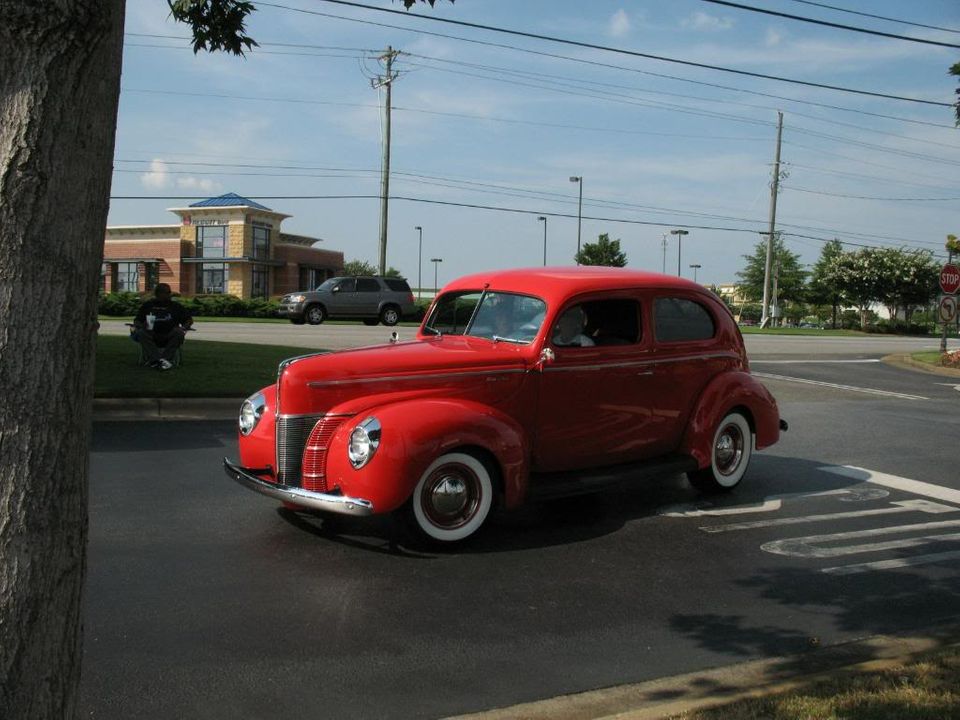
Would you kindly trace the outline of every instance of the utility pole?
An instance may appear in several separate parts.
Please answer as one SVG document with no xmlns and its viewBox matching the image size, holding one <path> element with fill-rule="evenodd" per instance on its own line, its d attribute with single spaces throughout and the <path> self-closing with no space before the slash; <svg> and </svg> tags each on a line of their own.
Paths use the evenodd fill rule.
<svg viewBox="0 0 960 720">
<path fill-rule="evenodd" d="M 773 171 L 773 181 L 771 185 L 771 198 L 766 252 L 762 314 L 761 321 L 761 327 L 766 327 L 769 322 L 770 294 L 770 286 L 776 215 L 776 208 L 779 185 L 782 129 L 783 121 L 783 113 L 778 110 L 778 117 L 777 138 Z"/>
<path fill-rule="evenodd" d="M 385 64 L 385 74 L 371 79 L 371 86 L 375 89 L 386 87 L 382 166 L 380 228 L 379 251 L 379 273 L 384 276 L 386 272 L 386 260 L 390 166 L 392 81 L 398 76 L 392 70 L 393 62 L 400 53 L 389 45 L 387 49 L 378 59 Z"/>
<path fill-rule="evenodd" d="M 665 274 L 667 247 L 667 237 L 668 233 L 663 233 L 662 238 L 662 251 L 663 255 L 662 264 L 662 273 Z"/>
<path fill-rule="evenodd" d="M 419 232 L 418 255 L 418 300 L 421 300 L 422 288 L 422 277 L 421 273 L 422 269 L 422 226 L 415 226 L 415 229 Z"/>
</svg>

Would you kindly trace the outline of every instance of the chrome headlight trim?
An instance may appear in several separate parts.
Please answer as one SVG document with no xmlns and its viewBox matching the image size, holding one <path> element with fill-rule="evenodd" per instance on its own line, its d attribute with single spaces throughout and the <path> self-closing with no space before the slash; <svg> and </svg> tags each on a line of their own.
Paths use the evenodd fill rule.
<svg viewBox="0 0 960 720">
<path fill-rule="evenodd" d="M 359 470 L 371 460 L 380 445 L 381 433 L 382 429 L 379 420 L 373 416 L 369 416 L 360 423 L 351 431 L 347 448 L 348 457 L 354 469 Z"/>
<path fill-rule="evenodd" d="M 246 399 L 241 406 L 238 422 L 240 433 L 245 436 L 250 434 L 255 428 L 259 422 L 266 408 L 266 399 L 262 393 L 258 393 Z"/>
</svg>

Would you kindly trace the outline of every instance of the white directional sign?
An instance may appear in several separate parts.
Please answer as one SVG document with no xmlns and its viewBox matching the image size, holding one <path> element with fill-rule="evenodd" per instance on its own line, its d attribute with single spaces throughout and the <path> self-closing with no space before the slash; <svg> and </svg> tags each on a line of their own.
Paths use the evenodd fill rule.
<svg viewBox="0 0 960 720">
<path fill-rule="evenodd" d="M 941 296 L 939 305 L 938 316 L 940 321 L 946 324 L 953 322 L 957 315 L 957 297 L 952 295 Z"/>
</svg>

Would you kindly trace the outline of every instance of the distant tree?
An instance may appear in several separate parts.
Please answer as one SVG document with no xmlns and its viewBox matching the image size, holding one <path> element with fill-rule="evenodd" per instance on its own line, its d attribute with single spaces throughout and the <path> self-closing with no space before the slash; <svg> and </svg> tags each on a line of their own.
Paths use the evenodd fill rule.
<svg viewBox="0 0 960 720">
<path fill-rule="evenodd" d="M 592 266 L 624 267 L 627 263 L 626 255 L 620 249 L 620 239 L 611 241 L 607 232 L 599 235 L 597 243 L 585 243 L 580 252 L 574 256 L 575 261 L 581 265 Z"/>
<path fill-rule="evenodd" d="M 390 265 L 385 272 L 385 277 L 403 277 L 402 273 L 397 269 Z"/>
<path fill-rule="evenodd" d="M 865 248 L 854 252 L 845 252 L 836 258 L 836 277 L 841 292 L 847 300 L 858 309 L 861 329 L 865 329 L 868 323 L 868 313 L 870 304 L 883 298 L 884 270 L 887 259 L 878 254 L 877 248 Z"/>
<path fill-rule="evenodd" d="M 951 234 L 947 236 L 947 240 L 945 244 L 945 249 L 951 254 L 960 254 L 960 240 L 958 240 L 957 236 Z"/>
<path fill-rule="evenodd" d="M 829 305 L 832 309 L 831 323 L 833 328 L 837 329 L 838 315 L 838 309 L 845 299 L 840 289 L 837 260 L 844 252 L 843 247 L 839 240 L 834 239 L 825 243 L 821 251 L 820 257 L 814 266 L 808 290 L 808 300 L 816 305 Z"/>
<path fill-rule="evenodd" d="M 378 274 L 378 268 L 373 264 L 367 261 L 361 260 L 350 260 L 344 264 L 342 272 L 343 276 L 369 276 Z"/>
<path fill-rule="evenodd" d="M 889 248 L 877 249 L 882 280 L 878 300 L 886 305 L 892 319 L 899 316 L 901 310 L 905 321 L 909 322 L 915 310 L 919 307 L 929 305 L 937 295 L 940 267 L 933 259 L 932 251 Z"/>
<path fill-rule="evenodd" d="M 777 236 L 773 244 L 773 264 L 779 263 L 778 286 L 778 296 L 786 302 L 800 302 L 804 299 L 806 272 L 802 268 L 798 255 L 787 249 L 781 237 Z M 761 240 L 755 247 L 753 254 L 743 256 L 746 261 L 745 269 L 736 274 L 742 281 L 739 286 L 741 292 L 748 300 L 761 301 L 763 296 L 766 256 L 766 240 Z"/>
</svg>

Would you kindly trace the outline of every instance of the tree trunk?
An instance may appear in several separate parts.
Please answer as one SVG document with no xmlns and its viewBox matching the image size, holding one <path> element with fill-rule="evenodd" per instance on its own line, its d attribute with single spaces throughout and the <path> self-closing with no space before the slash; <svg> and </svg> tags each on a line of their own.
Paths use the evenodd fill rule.
<svg viewBox="0 0 960 720">
<path fill-rule="evenodd" d="M 122 51 L 123 0 L 4 0 L 0 5 L 0 356 L 0 685 L 0 716 L 6 720 L 73 717 L 76 709 L 82 642 L 81 604 L 86 552 L 88 451 L 96 333 L 96 299 L 109 198 Z"/>
</svg>

